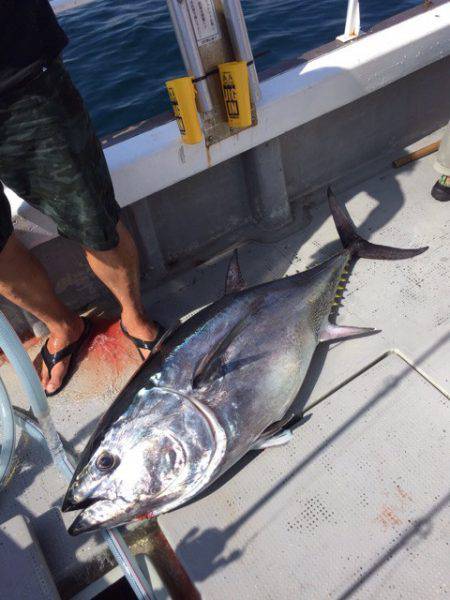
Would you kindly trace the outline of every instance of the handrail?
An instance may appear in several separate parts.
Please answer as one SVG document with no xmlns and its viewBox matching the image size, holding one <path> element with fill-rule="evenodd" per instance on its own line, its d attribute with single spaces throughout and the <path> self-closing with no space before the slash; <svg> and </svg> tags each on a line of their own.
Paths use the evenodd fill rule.
<svg viewBox="0 0 450 600">
<path fill-rule="evenodd" d="M 345 29 L 343 35 L 337 37 L 338 40 L 344 42 L 355 38 L 359 36 L 360 30 L 360 13 L 359 0 L 348 0 L 347 9 Z"/>
<path fill-rule="evenodd" d="M 17 335 L 4 315 L 0 310 L 0 348 L 9 360 L 23 387 L 33 412 L 39 422 L 39 428 L 34 427 L 36 431 L 41 430 L 43 437 L 55 464 L 66 479 L 70 481 L 74 471 L 74 466 L 65 451 L 58 433 L 51 418 L 49 405 L 36 371 L 28 355 L 24 349 Z M 124 573 L 137 598 L 144 600 L 151 600 L 155 599 L 151 583 L 143 574 L 134 556 L 130 551 L 118 529 L 102 529 L 103 536 L 108 545 L 111 552 Z M 10 404 L 9 398 L 6 393 L 6 398 Z"/>
</svg>

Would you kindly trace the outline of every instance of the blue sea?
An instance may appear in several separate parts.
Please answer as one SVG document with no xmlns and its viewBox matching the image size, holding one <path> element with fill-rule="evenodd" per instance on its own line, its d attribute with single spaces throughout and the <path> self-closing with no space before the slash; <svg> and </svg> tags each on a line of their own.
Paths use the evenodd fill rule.
<svg viewBox="0 0 450 600">
<path fill-rule="evenodd" d="M 185 74 L 165 0 L 96 0 L 77 9 L 60 14 L 58 19 L 71 40 L 64 54 L 64 60 L 89 109 L 99 136 L 107 134 L 170 109 L 164 84 L 165 80 Z M 262 54 L 256 63 L 259 70 L 275 65 L 283 60 L 296 57 L 304 52 L 332 40 L 344 30 L 347 0 L 242 0 L 254 54 Z M 362 28 L 367 29 L 385 18 L 421 3 L 421 0 L 360 0 Z"/>
</svg>

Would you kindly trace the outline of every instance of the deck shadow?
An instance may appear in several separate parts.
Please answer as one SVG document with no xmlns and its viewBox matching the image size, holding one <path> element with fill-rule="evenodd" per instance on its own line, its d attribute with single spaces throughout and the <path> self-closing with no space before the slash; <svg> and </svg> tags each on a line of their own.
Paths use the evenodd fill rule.
<svg viewBox="0 0 450 600">
<path fill-rule="evenodd" d="M 376 394 L 330 435 L 325 439 L 303 459 L 272 488 L 238 518 L 224 529 L 212 528 L 202 531 L 197 527 L 192 528 L 188 533 L 179 543 L 176 550 L 180 557 L 189 562 L 191 575 L 194 581 L 203 581 L 225 565 L 240 558 L 245 551 L 245 547 L 235 550 L 228 555 L 223 554 L 227 545 L 236 533 L 254 514 L 260 510 L 295 477 L 314 461 L 319 458 L 322 453 L 370 410 L 376 406 L 387 394 L 397 387 L 398 383 L 410 372 L 410 368 L 407 364 L 403 370 L 384 387 L 382 391 Z M 416 361 L 416 365 L 420 364 L 440 348 L 447 339 L 446 335 L 423 353 Z M 372 575 L 371 570 L 367 576 Z M 194 556 L 196 561 L 191 561 Z M 386 561 L 381 561 L 380 566 Z"/>
<path fill-rule="evenodd" d="M 287 232 L 282 230 L 277 234 L 271 233 L 266 241 L 254 232 L 241 242 L 238 253 L 244 279 L 248 287 L 284 277 L 288 271 L 292 273 L 293 264 L 298 265 L 298 271 L 303 270 L 327 258 L 340 251 L 342 247 L 335 230 L 331 241 L 316 249 L 308 256 L 301 256 L 303 247 L 316 233 L 331 216 L 326 199 L 326 186 L 304 196 L 293 202 L 292 207 L 296 222 Z M 202 265 L 179 274 L 154 289 L 146 289 L 144 296 L 146 308 L 149 315 L 166 325 L 170 325 L 203 307 L 223 297 L 229 254 L 225 254 Z M 386 170 L 379 177 L 357 183 L 349 190 L 343 192 L 337 191 L 338 200 L 345 205 L 356 195 L 364 192 L 376 203 L 357 228 L 361 236 L 376 243 L 380 240 L 374 234 L 385 227 L 402 208 L 405 203 L 403 193 L 393 173 Z M 408 169 L 413 170 L 415 165 L 410 165 Z"/>
</svg>

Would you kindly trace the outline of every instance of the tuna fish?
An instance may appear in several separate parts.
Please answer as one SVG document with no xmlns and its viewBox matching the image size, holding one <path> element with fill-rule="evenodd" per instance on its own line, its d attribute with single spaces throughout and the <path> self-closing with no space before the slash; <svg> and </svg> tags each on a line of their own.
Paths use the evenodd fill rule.
<svg viewBox="0 0 450 600">
<path fill-rule="evenodd" d="M 427 249 L 399 249 L 372 244 L 360 237 L 348 215 L 329 190 L 329 205 L 344 248 L 340 253 L 301 273 L 244 290 L 236 255 L 230 263 L 225 296 L 180 325 L 133 377 L 101 419 L 80 460 L 63 503 L 63 511 L 83 509 L 68 530 L 74 535 L 101 527 L 117 526 L 138 518 L 150 518 L 177 508 L 196 496 L 252 449 L 285 442 L 290 438 L 285 426 L 292 415 L 289 409 L 299 391 L 316 348 L 319 342 L 370 333 L 372 329 L 340 326 L 330 323 L 329 316 L 350 260 L 362 257 L 393 260 L 413 257 Z"/>
</svg>

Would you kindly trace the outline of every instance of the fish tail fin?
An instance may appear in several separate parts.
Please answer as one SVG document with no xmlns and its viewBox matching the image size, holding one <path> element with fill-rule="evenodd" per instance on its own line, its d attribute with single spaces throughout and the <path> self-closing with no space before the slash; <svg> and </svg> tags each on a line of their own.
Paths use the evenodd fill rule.
<svg viewBox="0 0 450 600">
<path fill-rule="evenodd" d="M 428 246 L 414 249 L 403 249 L 387 246 L 374 244 L 364 239 L 357 233 L 356 228 L 346 210 L 340 206 L 335 196 L 330 187 L 328 187 L 327 192 L 330 209 L 340 238 L 344 247 L 349 249 L 354 257 L 387 260 L 397 260 L 410 258 L 422 253 L 428 249 Z"/>
</svg>

